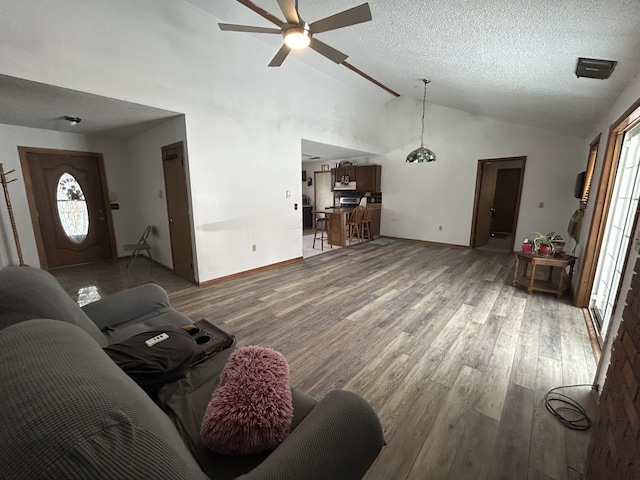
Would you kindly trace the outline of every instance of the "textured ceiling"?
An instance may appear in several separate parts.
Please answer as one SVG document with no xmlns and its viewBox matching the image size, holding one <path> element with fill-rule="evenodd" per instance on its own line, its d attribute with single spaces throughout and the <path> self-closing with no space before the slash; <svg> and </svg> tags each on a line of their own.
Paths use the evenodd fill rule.
<svg viewBox="0 0 640 480">
<path fill-rule="evenodd" d="M 426 101 L 504 120 L 547 127 L 583 136 L 591 134 L 598 121 L 628 84 L 640 71 L 640 0 L 449 0 L 369 0 L 373 18 L 371 22 L 319 34 L 319 39 L 349 55 L 348 62 L 401 95 L 422 99 L 422 77 L 432 81 L 427 90 Z M 273 25 L 235 0 L 186 0 L 226 22 L 263 26 Z M 360 4 L 363 0 L 299 0 L 300 15 L 309 23 Z M 577 57 L 617 60 L 618 64 L 611 78 L 606 81 L 575 77 Z M 367 81 L 345 68 L 336 69 L 332 63 L 315 53 L 299 57 L 324 72 L 365 92 L 372 91 Z M 282 19 L 277 0 L 253 0 L 255 4 Z M 224 35 L 254 35 L 277 48 L 279 36 L 225 32 Z M 253 54 L 252 59 L 267 66 L 271 58 L 256 58 Z M 301 60 L 289 57 L 281 68 L 286 69 L 287 62 Z"/>
<path fill-rule="evenodd" d="M 99 135 L 122 139 L 134 136 L 163 122 L 179 113 L 91 94 L 3 75 L 0 75 L 0 123 L 90 135 Z M 81 117 L 81 122 L 73 127 L 63 116 Z"/>
<path fill-rule="evenodd" d="M 318 38 L 349 55 L 348 62 L 400 94 L 422 100 L 422 77 L 432 81 L 427 88 L 427 101 L 504 120 L 545 127 L 583 136 L 591 135 L 597 123 L 633 78 L 640 73 L 640 0 L 451 0 L 447 2 L 432 0 L 369 0 L 373 18 L 370 22 L 320 34 Z M 0 75 L 0 123 L 126 138 L 179 114 L 145 106 Z M 302 61 L 373 98 L 394 98 L 345 67 L 337 66 L 314 51 L 289 56 L 281 68 L 285 73 L 289 62 Z M 184 0 L 209 12 L 220 21 L 270 27 L 270 23 L 235 0 Z M 360 4 L 363 0 L 299 0 L 299 11 L 305 20 L 314 21 Z M 579 56 L 619 61 L 609 80 L 577 79 L 573 73 Z M 303 154 L 310 156 L 319 156 L 326 160 L 362 157 L 364 152 L 354 152 L 303 140 Z M 273 47 L 275 53 L 280 43 L 280 36 L 225 32 L 231 40 L 234 35 L 253 35 Z M 276 0 L 253 0 L 256 5 L 283 19 Z M 249 59 L 267 66 L 271 58 L 247 51 Z M 61 119 L 64 115 L 79 116 L 84 120 L 74 128 Z"/>
</svg>

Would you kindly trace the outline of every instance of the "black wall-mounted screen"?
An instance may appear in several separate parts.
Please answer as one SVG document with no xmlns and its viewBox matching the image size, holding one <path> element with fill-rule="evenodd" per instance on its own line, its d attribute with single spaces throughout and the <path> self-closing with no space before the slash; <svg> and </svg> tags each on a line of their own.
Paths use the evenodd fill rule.
<svg viewBox="0 0 640 480">
<path fill-rule="evenodd" d="M 582 194 L 586 175 L 586 171 L 583 171 L 577 175 L 574 188 L 574 197 L 580 199 L 582 198 Z"/>
</svg>

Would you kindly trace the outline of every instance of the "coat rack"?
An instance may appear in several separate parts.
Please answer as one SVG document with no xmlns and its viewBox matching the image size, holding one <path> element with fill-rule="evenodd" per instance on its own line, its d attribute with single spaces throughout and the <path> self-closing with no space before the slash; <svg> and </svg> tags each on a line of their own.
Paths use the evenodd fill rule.
<svg viewBox="0 0 640 480">
<path fill-rule="evenodd" d="M 10 199 L 8 188 L 8 184 L 18 179 L 15 178 L 11 180 L 7 180 L 6 176 L 14 172 L 16 170 L 11 170 L 5 173 L 2 162 L 0 165 L 0 181 L 2 184 L 8 212 L 13 232 L 15 242 L 20 266 L 25 266 L 24 262 L 21 248 L 17 229 Z"/>
</svg>

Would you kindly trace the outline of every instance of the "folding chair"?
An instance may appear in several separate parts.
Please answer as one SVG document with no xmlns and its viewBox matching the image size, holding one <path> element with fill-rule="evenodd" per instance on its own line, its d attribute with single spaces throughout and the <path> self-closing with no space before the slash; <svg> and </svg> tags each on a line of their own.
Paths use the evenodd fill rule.
<svg viewBox="0 0 640 480">
<path fill-rule="evenodd" d="M 151 253 L 151 246 L 147 243 L 147 239 L 152 229 L 152 225 L 148 225 L 145 229 L 137 244 L 128 244 L 124 245 L 124 250 L 132 252 L 131 256 L 127 264 L 127 268 L 130 272 L 134 262 L 138 255 L 142 252 L 146 252 L 150 260 L 151 264 L 151 271 L 153 274 L 155 266 Z"/>
</svg>

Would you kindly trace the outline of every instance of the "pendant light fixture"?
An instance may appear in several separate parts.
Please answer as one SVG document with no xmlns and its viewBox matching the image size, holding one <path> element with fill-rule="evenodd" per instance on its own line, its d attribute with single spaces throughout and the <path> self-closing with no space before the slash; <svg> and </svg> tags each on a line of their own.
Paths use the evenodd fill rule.
<svg viewBox="0 0 640 480">
<path fill-rule="evenodd" d="M 406 161 L 408 163 L 418 163 L 431 162 L 436 160 L 436 156 L 434 152 L 424 147 L 424 133 L 425 119 L 426 97 L 426 85 L 431 81 L 423 78 L 424 85 L 423 106 L 422 121 L 421 142 L 421 146 L 417 149 L 413 151 L 407 156 Z"/>
</svg>

